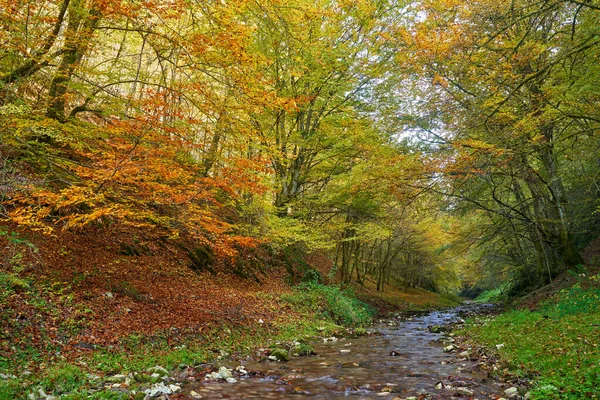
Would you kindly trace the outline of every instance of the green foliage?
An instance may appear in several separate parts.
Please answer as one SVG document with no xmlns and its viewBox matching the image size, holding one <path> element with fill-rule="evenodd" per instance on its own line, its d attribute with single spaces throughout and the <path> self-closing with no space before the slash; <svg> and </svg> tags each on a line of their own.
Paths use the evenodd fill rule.
<svg viewBox="0 0 600 400">
<path fill-rule="evenodd" d="M 48 394 L 53 393 L 58 395 L 74 391 L 81 386 L 87 381 L 85 374 L 79 367 L 72 365 L 67 364 L 63 365 L 59 365 L 55 366 L 48 371 L 41 383 Z"/>
<path fill-rule="evenodd" d="M 14 379 L 8 380 L 0 380 L 0 399 L 14 399 L 18 398 L 18 394 L 22 391 L 21 385 L 20 385 L 18 380 Z"/>
<path fill-rule="evenodd" d="M 284 264 L 288 273 L 289 273 L 288 282 L 292 286 L 300 282 L 312 282 L 321 283 L 323 279 L 321 272 L 315 269 L 310 265 L 307 262 L 305 258 L 307 253 L 307 249 L 299 243 L 293 245 L 287 246 L 281 250 L 281 260 Z"/>
<path fill-rule="evenodd" d="M 506 294 L 509 289 L 509 285 L 503 285 L 494 289 L 486 290 L 476 297 L 474 301 L 484 303 L 497 302 L 502 301 L 506 299 Z"/>
<path fill-rule="evenodd" d="M 292 353 L 293 355 L 304 356 L 309 356 L 313 354 L 314 354 L 314 348 L 310 345 L 306 343 L 297 343 L 294 347 Z"/>
<path fill-rule="evenodd" d="M 348 326 L 364 326 L 371 322 L 372 318 L 375 314 L 375 310 L 370 306 L 363 302 L 355 298 L 354 294 L 347 290 L 343 290 L 336 286 L 324 285 L 316 283 L 302 283 L 292 294 L 282 296 L 283 300 L 288 302 L 293 305 L 308 310 L 316 310 L 322 318 L 333 321 L 335 323 Z"/>
<path fill-rule="evenodd" d="M 26 279 L 21 278 L 14 273 L 10 273 L 0 272 L 0 287 L 2 288 L 2 292 L 0 294 L 0 303 L 4 302 L 8 297 L 15 292 L 19 292 L 29 290 L 30 286 Z"/>
<path fill-rule="evenodd" d="M 503 359 L 518 367 L 517 374 L 530 375 L 530 371 L 537 371 L 541 375 L 531 393 L 534 400 L 557 399 L 577 400 L 585 398 L 600 399 L 600 369 L 597 362 L 600 358 L 600 349 L 597 345 L 598 329 L 597 325 L 600 318 L 600 288 L 595 285 L 596 276 L 586 281 L 587 287 L 577 283 L 570 289 L 561 291 L 554 300 L 543 305 L 539 311 L 517 310 L 506 313 L 482 325 L 469 324 L 464 332 L 492 348 L 497 344 L 503 343 L 506 345 L 498 350 Z"/>
</svg>

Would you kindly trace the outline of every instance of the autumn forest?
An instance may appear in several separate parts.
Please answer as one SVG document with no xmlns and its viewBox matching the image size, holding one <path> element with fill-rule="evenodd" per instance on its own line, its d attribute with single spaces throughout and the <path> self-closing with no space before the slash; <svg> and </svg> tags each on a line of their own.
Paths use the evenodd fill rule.
<svg viewBox="0 0 600 400">
<path fill-rule="evenodd" d="M 600 3 L 596 0 L 312 0 L 0 0 L 0 275 L 0 323 L 8 328 L 0 336 L 0 372 L 31 371 L 38 377 L 26 384 L 0 383 L 0 398 L 16 398 L 37 384 L 56 394 L 55 384 L 38 364 L 71 363 L 107 346 L 130 355 L 129 361 L 103 361 L 107 374 L 138 366 L 134 348 L 147 344 L 155 355 L 155 338 L 165 339 L 163 352 L 176 367 L 173 346 L 195 341 L 204 350 L 209 331 L 242 326 L 258 338 L 283 334 L 318 309 L 325 324 L 362 329 L 375 310 L 447 307 L 464 297 L 496 292 L 504 299 L 527 295 L 567 277 L 591 277 L 600 257 L 600 123 Z M 79 399 L 89 382 L 84 378 L 63 391 Z M 561 396 L 535 398 L 575 398 L 591 389 L 586 386 L 574 394 L 553 381 Z M 580 286 L 593 289 L 596 301 L 598 278 Z M 597 371 L 583 380 L 600 383 Z M 241 343 L 231 331 L 231 348 Z M 131 345 L 132 334 L 142 342 Z"/>
</svg>

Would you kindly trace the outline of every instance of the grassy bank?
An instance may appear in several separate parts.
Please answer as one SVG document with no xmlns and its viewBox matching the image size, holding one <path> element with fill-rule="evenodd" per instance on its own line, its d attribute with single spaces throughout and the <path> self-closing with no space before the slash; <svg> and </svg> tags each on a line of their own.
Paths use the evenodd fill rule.
<svg viewBox="0 0 600 400">
<path fill-rule="evenodd" d="M 258 318 L 253 324 L 236 324 L 225 320 L 217 321 L 196 331 L 177 332 L 176 328 L 150 335 L 131 335 L 121 338 L 113 344 L 63 356 L 57 346 L 47 345 L 46 350 L 29 346 L 18 338 L 17 332 L 13 332 L 12 337 L 3 332 L 3 339 L 12 341 L 12 354 L 0 356 L 0 372 L 15 378 L 0 379 L 0 399 L 24 398 L 30 393 L 39 393 L 40 388 L 46 394 L 60 395 L 64 399 L 95 398 L 122 398 L 122 393 L 108 390 L 90 391 L 102 383 L 104 378 L 116 374 L 143 371 L 156 365 L 172 370 L 181 365 L 194 365 L 248 355 L 256 355 L 256 348 L 267 348 L 275 342 L 305 341 L 317 336 L 344 335 L 345 328 L 367 326 L 375 314 L 375 309 L 334 286 L 307 284 L 285 294 L 259 293 L 257 298 L 275 306 L 271 313 L 279 315 L 267 321 Z M 1 300 L 5 308 L 10 307 L 10 299 L 16 295 L 23 296 L 30 294 L 29 299 L 37 298 L 34 308 L 42 313 L 54 308 L 49 297 L 46 301 L 39 296 L 46 290 L 5 272 L 0 278 L 4 291 Z M 49 329 L 61 329 L 64 335 L 76 334 L 77 329 L 65 322 Z M 3 326 L 14 330 L 27 329 L 27 322 L 16 322 Z M 58 316 L 51 314 L 41 314 L 50 318 Z M 38 340 L 48 340 L 48 336 Z M 10 313 L 3 312 L 6 318 Z"/>
<path fill-rule="evenodd" d="M 600 344 L 598 340 L 600 333 L 600 275 L 589 276 L 581 275 L 572 287 L 561 290 L 549 299 L 537 305 L 536 309 L 512 310 L 489 320 L 472 320 L 460 333 L 498 353 L 506 366 L 516 375 L 534 378 L 534 386 L 531 391 L 531 399 L 600 399 Z"/>
</svg>

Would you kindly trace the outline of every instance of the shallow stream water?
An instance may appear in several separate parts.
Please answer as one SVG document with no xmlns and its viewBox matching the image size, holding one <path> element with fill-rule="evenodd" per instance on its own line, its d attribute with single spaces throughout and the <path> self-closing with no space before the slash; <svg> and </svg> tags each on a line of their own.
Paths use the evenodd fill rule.
<svg viewBox="0 0 600 400">
<path fill-rule="evenodd" d="M 308 357 L 294 357 L 288 362 L 268 362 L 240 361 L 248 371 L 260 371 L 260 376 L 241 379 L 231 384 L 220 382 L 194 382 L 183 388 L 186 394 L 193 390 L 206 399 L 218 398 L 241 399 L 253 398 L 260 399 L 312 398 L 321 399 L 385 399 L 404 398 L 412 396 L 425 399 L 497 399 L 502 392 L 501 388 L 486 379 L 486 374 L 476 367 L 476 362 L 458 358 L 456 354 L 444 352 L 443 333 L 429 333 L 428 326 L 444 325 L 459 320 L 461 313 L 476 311 L 476 305 L 466 305 L 443 311 L 437 311 L 419 315 L 400 315 L 370 327 L 369 331 L 375 331 L 381 333 L 353 339 L 344 339 L 313 344 L 317 355 Z M 462 395 L 456 391 L 458 387 L 467 388 L 473 395 Z M 440 388 L 440 381 L 445 388 Z"/>
</svg>

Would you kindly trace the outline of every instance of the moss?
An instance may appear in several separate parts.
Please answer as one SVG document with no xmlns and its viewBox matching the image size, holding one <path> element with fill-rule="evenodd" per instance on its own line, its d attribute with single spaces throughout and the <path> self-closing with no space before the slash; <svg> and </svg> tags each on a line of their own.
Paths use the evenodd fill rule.
<svg viewBox="0 0 600 400">
<path fill-rule="evenodd" d="M 270 357 L 274 357 L 275 358 L 279 361 L 289 361 L 290 358 L 287 350 L 279 348 L 276 348 L 270 352 Z"/>
</svg>

